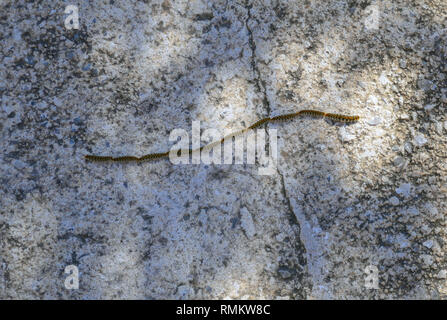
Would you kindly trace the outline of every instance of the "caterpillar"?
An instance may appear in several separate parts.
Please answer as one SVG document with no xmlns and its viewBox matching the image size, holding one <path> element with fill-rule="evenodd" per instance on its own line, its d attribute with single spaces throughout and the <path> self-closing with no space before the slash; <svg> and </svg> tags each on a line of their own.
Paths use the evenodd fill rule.
<svg viewBox="0 0 447 320">
<path fill-rule="evenodd" d="M 293 118 L 297 116 L 304 115 L 319 117 L 326 117 L 336 121 L 345 122 L 354 122 L 359 120 L 359 116 L 350 116 L 338 114 L 331 113 L 327 113 L 315 110 L 302 110 L 296 113 L 295 113 L 277 116 L 269 119 L 271 121 L 283 120 L 287 120 Z"/>
<path fill-rule="evenodd" d="M 204 149 L 223 142 L 230 137 L 237 135 L 256 128 L 266 123 L 277 121 L 289 120 L 299 116 L 311 116 L 315 117 L 328 118 L 335 121 L 349 123 L 355 122 L 359 120 L 360 116 L 353 116 L 331 113 L 327 113 L 315 110 L 302 110 L 298 112 L 271 117 L 267 117 L 259 120 L 247 128 L 239 131 L 236 133 L 231 134 L 221 139 L 220 141 L 214 142 L 196 149 L 181 150 L 181 149 L 174 151 L 178 153 L 182 151 L 188 151 L 190 155 L 194 152 L 201 151 Z M 138 162 L 148 160 L 153 160 L 163 158 L 168 156 L 170 151 L 162 153 L 154 153 L 143 155 L 142 157 L 128 156 L 113 157 L 109 156 L 85 155 L 85 160 L 89 161 L 102 162 L 108 161 L 121 162 L 137 161 Z"/>
<path fill-rule="evenodd" d="M 271 118 L 266 118 L 262 119 L 258 121 L 252 125 L 247 128 L 249 129 L 253 129 L 260 126 L 261 125 L 271 120 L 269 119 Z"/>
<path fill-rule="evenodd" d="M 112 161 L 120 162 L 131 161 L 136 161 L 140 160 L 140 158 L 133 156 L 120 156 L 122 157 L 118 157 L 112 158 Z"/>
<path fill-rule="evenodd" d="M 107 156 L 103 156 L 89 155 L 85 155 L 85 159 L 89 161 L 106 161 L 113 160 L 113 157 Z"/>
<path fill-rule="evenodd" d="M 169 152 L 164 152 L 166 153 L 158 153 L 148 154 L 141 157 L 138 160 L 142 161 L 147 160 L 149 160 L 161 158 L 169 155 Z"/>
</svg>

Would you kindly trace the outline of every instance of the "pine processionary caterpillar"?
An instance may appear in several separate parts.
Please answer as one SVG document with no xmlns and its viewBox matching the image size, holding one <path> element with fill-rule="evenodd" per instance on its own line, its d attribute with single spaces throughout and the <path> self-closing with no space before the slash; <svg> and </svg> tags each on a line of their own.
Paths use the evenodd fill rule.
<svg viewBox="0 0 447 320">
<path fill-rule="evenodd" d="M 169 152 L 164 152 L 166 153 L 157 153 L 149 154 L 145 155 L 138 159 L 140 161 L 156 159 L 164 157 L 169 155 Z"/>
<path fill-rule="evenodd" d="M 288 120 L 293 118 L 297 116 L 300 113 L 291 113 L 293 114 L 288 114 L 284 115 L 276 116 L 269 119 L 271 121 L 277 121 Z"/>
<path fill-rule="evenodd" d="M 350 116 L 338 114 L 331 113 L 327 113 L 315 110 L 303 110 L 297 113 L 278 117 L 287 117 L 291 118 L 302 114 L 303 115 L 308 115 L 318 117 L 326 117 L 336 121 L 345 122 L 354 122 L 359 120 L 359 116 Z"/>
<path fill-rule="evenodd" d="M 102 156 L 90 155 L 86 155 L 85 158 L 86 160 L 91 161 L 106 161 L 113 160 L 113 157 L 107 156 Z"/>
<path fill-rule="evenodd" d="M 112 159 L 113 161 L 118 162 L 136 161 L 140 160 L 140 158 L 133 156 L 122 156 L 120 157 L 116 157 Z"/>
<path fill-rule="evenodd" d="M 249 129 L 253 129 L 260 126 L 265 123 L 271 120 L 269 119 L 271 118 L 266 118 L 262 119 L 258 121 L 252 125 L 247 128 Z"/>
<path fill-rule="evenodd" d="M 349 123 L 355 122 L 359 120 L 360 116 L 350 116 L 331 113 L 327 113 L 315 110 L 301 110 L 301 111 L 294 113 L 264 118 L 256 122 L 247 128 L 239 131 L 239 132 L 231 134 L 221 139 L 220 141 L 214 142 L 196 149 L 181 150 L 181 149 L 174 151 L 178 153 L 182 151 L 189 152 L 189 155 L 193 153 L 223 142 L 227 139 L 238 134 L 240 134 L 248 130 L 254 129 L 266 123 L 277 121 L 289 120 L 296 117 L 304 115 L 316 117 L 327 118 L 335 121 Z M 170 152 L 166 152 L 162 153 L 153 153 L 145 155 L 141 157 L 129 156 L 114 157 L 108 156 L 86 155 L 85 158 L 88 161 L 102 162 L 109 161 L 119 162 L 138 161 L 153 160 L 163 158 L 168 156 Z"/>
</svg>

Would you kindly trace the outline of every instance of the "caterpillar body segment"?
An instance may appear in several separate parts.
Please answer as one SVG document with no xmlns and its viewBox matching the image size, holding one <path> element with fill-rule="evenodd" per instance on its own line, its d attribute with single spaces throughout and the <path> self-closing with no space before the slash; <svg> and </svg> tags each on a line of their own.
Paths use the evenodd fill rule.
<svg viewBox="0 0 447 320">
<path fill-rule="evenodd" d="M 314 110 L 301 110 L 301 111 L 297 113 L 299 114 L 315 116 L 323 117 L 327 114 L 325 113 L 320 111 Z"/>
<path fill-rule="evenodd" d="M 166 153 L 158 153 L 148 154 L 143 156 L 139 158 L 140 161 L 151 160 L 166 157 L 169 155 L 169 152 L 164 152 Z"/>
<path fill-rule="evenodd" d="M 248 127 L 248 129 L 253 129 L 269 121 L 271 119 L 269 118 L 265 118 L 260 120 Z"/>
<path fill-rule="evenodd" d="M 281 115 L 273 117 L 268 120 L 272 121 L 279 121 L 288 120 L 293 118 L 297 116 L 300 113 L 290 113 L 292 114 Z"/>
<path fill-rule="evenodd" d="M 141 160 L 137 157 L 131 156 L 120 156 L 122 157 L 118 157 L 112 158 L 112 161 L 119 162 L 137 161 Z"/>
<path fill-rule="evenodd" d="M 85 159 L 88 161 L 99 161 L 97 162 L 105 161 L 109 161 L 113 160 L 113 157 L 107 156 L 103 156 L 89 155 L 85 155 Z"/>
<path fill-rule="evenodd" d="M 354 122 L 359 120 L 359 116 L 351 116 L 336 114 L 328 113 L 324 116 L 334 120 L 338 121 L 347 122 Z"/>
</svg>

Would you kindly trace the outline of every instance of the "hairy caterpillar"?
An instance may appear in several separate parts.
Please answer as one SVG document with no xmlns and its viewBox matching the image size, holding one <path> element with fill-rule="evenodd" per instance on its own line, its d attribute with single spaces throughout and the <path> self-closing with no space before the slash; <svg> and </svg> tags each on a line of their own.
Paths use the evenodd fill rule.
<svg viewBox="0 0 447 320">
<path fill-rule="evenodd" d="M 140 160 L 140 158 L 133 156 L 122 156 L 120 157 L 116 157 L 111 159 L 114 161 L 119 162 L 132 161 L 136 161 Z"/>
<path fill-rule="evenodd" d="M 161 158 L 169 155 L 169 152 L 164 152 L 166 153 L 158 153 L 148 154 L 141 157 L 138 160 L 142 161 L 147 160 L 149 160 Z"/>
<path fill-rule="evenodd" d="M 86 160 L 91 161 L 106 161 L 113 160 L 113 157 L 107 156 L 102 156 L 90 155 L 86 155 L 85 158 Z"/>
<path fill-rule="evenodd" d="M 230 137 L 237 135 L 249 130 L 254 129 L 268 122 L 277 121 L 289 120 L 296 117 L 304 115 L 331 119 L 335 121 L 344 122 L 355 122 L 359 120 L 360 116 L 349 116 L 340 114 L 328 113 L 315 110 L 301 110 L 301 111 L 294 113 L 264 118 L 256 122 L 247 128 L 239 131 L 236 133 L 231 134 L 223 138 L 219 141 L 214 142 L 196 149 L 183 150 L 179 149 L 174 152 L 178 153 L 182 151 L 188 151 L 190 155 L 194 152 L 201 151 L 204 149 L 223 142 Z M 129 156 L 114 157 L 108 156 L 85 155 L 85 159 L 88 161 L 95 161 L 99 162 L 110 161 L 119 162 L 138 161 L 153 160 L 169 156 L 170 151 L 162 153 L 155 153 L 147 154 L 141 157 Z"/>
<path fill-rule="evenodd" d="M 350 116 L 338 114 L 331 113 L 327 113 L 315 110 L 302 110 L 296 113 L 295 113 L 277 116 L 269 119 L 270 121 L 285 120 L 291 119 L 298 116 L 303 115 L 313 116 L 320 117 L 326 117 L 336 121 L 347 122 L 354 122 L 359 120 L 359 116 Z"/>
<path fill-rule="evenodd" d="M 271 118 L 266 118 L 262 119 L 258 121 L 252 125 L 247 128 L 249 129 L 253 129 L 271 120 L 269 119 Z"/>
</svg>

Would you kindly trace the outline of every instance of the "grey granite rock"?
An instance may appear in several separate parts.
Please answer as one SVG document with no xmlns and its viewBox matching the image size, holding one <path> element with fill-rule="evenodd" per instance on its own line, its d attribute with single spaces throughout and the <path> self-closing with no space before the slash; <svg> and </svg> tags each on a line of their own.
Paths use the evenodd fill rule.
<svg viewBox="0 0 447 320">
<path fill-rule="evenodd" d="M 0 169 L 0 298 L 97 299 L 200 299 L 204 298 L 335 299 L 445 298 L 447 294 L 445 244 L 447 148 L 442 123 L 446 127 L 447 2 L 443 1 L 228 1 L 42 1 L 0 1 L 0 98 Z M 169 150 L 174 143 L 168 139 L 173 129 L 191 130 L 192 121 L 199 121 L 202 129 L 234 130 L 244 128 L 261 118 L 293 112 L 305 109 L 361 116 L 360 122 L 348 125 L 321 119 L 301 118 L 265 126 L 278 132 L 278 162 L 270 175 L 260 175 L 258 164 L 201 164 L 175 165 L 166 159 L 142 163 L 92 163 L 84 161 L 84 154 L 138 155 Z M 65 7 L 74 4 L 79 8 L 79 29 L 67 29 Z M 79 269 L 79 289 L 67 289 L 65 267 L 72 265 Z M 367 287 L 369 276 L 378 276 L 378 288 Z"/>
</svg>

